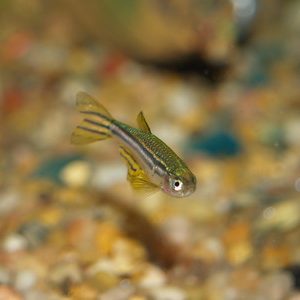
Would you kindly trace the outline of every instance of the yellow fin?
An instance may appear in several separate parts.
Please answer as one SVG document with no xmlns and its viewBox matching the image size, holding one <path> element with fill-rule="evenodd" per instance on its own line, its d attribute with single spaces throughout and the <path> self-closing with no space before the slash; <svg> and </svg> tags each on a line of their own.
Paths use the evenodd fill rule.
<svg viewBox="0 0 300 300">
<path fill-rule="evenodd" d="M 157 189 L 157 186 L 152 183 L 147 176 L 144 171 L 136 161 L 128 150 L 121 146 L 120 147 L 120 154 L 125 161 L 127 165 L 128 169 L 128 173 L 127 178 L 131 184 L 132 188 L 136 190 L 150 191 L 151 190 Z"/>
<path fill-rule="evenodd" d="M 146 132 L 151 133 L 151 132 L 150 128 L 145 119 L 143 112 L 142 111 L 138 114 L 137 118 L 137 122 L 140 129 Z"/>
<path fill-rule="evenodd" d="M 82 91 L 80 92 L 78 92 L 76 96 L 76 105 L 78 110 L 83 113 L 84 112 L 92 112 L 101 114 L 103 116 L 107 117 L 111 119 L 112 117 L 111 115 L 104 106 L 97 102 L 93 97 L 86 93 Z"/>
<path fill-rule="evenodd" d="M 85 119 L 76 127 L 71 136 L 71 143 L 74 144 L 81 145 L 91 143 L 99 140 L 103 140 L 111 137 L 110 130 L 110 125 L 112 118 L 108 111 L 100 104 L 90 96 L 84 92 L 79 92 L 77 95 L 76 105 L 78 110 L 84 115 L 85 115 Z"/>
</svg>

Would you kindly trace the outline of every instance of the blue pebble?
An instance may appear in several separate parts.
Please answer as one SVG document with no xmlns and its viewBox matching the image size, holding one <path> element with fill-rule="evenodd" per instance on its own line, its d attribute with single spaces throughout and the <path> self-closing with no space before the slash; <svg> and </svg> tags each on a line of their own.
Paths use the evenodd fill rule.
<svg viewBox="0 0 300 300">
<path fill-rule="evenodd" d="M 230 157 L 238 155 L 242 150 L 242 146 L 240 142 L 236 136 L 231 133 L 226 131 L 220 130 L 221 131 L 216 131 L 194 137 L 192 139 L 189 143 L 189 150 L 193 153 L 197 153 L 201 152 L 213 157 Z"/>
</svg>

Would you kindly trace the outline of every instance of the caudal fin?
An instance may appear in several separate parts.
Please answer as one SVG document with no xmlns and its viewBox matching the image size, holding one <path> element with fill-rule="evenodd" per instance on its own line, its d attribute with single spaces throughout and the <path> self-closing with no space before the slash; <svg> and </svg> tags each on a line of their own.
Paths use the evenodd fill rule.
<svg viewBox="0 0 300 300">
<path fill-rule="evenodd" d="M 110 126 L 112 119 L 112 117 L 108 111 L 104 107 L 88 94 L 84 92 L 79 92 L 76 97 L 76 104 L 77 108 L 85 117 L 78 127 L 76 127 L 71 136 L 71 143 L 74 144 L 81 145 L 91 143 L 99 140 L 103 140 L 111 137 Z"/>
</svg>

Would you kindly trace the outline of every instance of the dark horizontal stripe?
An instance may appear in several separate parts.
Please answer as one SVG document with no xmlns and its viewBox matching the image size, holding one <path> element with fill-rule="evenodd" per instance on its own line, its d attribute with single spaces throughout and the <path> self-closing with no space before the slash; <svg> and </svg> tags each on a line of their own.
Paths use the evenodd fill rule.
<svg viewBox="0 0 300 300">
<path fill-rule="evenodd" d="M 113 135 L 114 134 L 120 138 L 127 144 L 131 147 L 135 149 L 144 159 L 145 163 L 149 166 L 150 169 L 156 168 L 157 169 L 166 170 L 167 168 L 166 164 L 158 158 L 152 149 L 149 149 L 141 139 L 137 136 L 135 136 L 131 133 L 125 128 L 122 127 L 117 123 L 113 121 L 113 124 L 117 126 L 112 128 Z"/>
<path fill-rule="evenodd" d="M 80 111 L 80 113 L 92 115 L 95 115 L 100 117 L 108 121 L 112 120 L 108 117 L 98 112 L 92 111 Z"/>
<path fill-rule="evenodd" d="M 101 131 L 91 129 L 83 126 L 77 126 L 77 128 L 79 128 L 83 130 L 85 130 L 92 133 L 102 135 L 108 136 L 108 134 L 104 132 L 99 132 Z"/>
<path fill-rule="evenodd" d="M 92 124 L 96 126 L 102 127 L 108 129 L 109 129 L 109 126 L 103 124 L 92 120 L 86 119 L 84 119 L 84 121 L 90 124 Z"/>
</svg>

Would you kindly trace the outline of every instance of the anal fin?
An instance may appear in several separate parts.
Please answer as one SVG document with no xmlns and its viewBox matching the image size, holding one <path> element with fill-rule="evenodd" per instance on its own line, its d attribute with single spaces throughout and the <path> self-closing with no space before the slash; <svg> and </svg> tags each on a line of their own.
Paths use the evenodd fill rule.
<svg viewBox="0 0 300 300">
<path fill-rule="evenodd" d="M 133 189 L 141 191 L 152 191 L 158 188 L 156 185 L 151 182 L 145 172 L 136 161 L 133 156 L 128 150 L 121 146 L 119 148 L 120 154 L 125 161 L 127 165 L 128 169 L 128 173 L 127 178 L 133 188 Z"/>
</svg>

